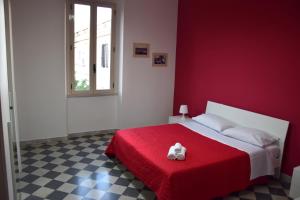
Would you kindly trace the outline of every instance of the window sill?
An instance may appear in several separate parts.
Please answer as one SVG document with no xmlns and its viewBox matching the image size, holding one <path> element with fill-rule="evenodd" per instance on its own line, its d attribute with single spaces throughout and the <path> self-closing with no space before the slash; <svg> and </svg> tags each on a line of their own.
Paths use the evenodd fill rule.
<svg viewBox="0 0 300 200">
<path fill-rule="evenodd" d="M 116 92 L 112 92 L 114 93 L 110 93 L 96 94 L 69 94 L 68 93 L 67 98 L 71 98 L 84 97 L 94 97 L 109 96 L 116 96 L 119 94 Z"/>
</svg>

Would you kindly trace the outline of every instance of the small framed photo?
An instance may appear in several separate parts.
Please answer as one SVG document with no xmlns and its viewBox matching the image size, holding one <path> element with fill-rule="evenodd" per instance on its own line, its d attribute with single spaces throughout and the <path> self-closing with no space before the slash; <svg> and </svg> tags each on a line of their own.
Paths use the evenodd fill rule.
<svg viewBox="0 0 300 200">
<path fill-rule="evenodd" d="M 144 43 L 134 43 L 133 46 L 133 56 L 136 57 L 149 57 L 149 54 L 150 44 Z"/>
<path fill-rule="evenodd" d="M 157 67 L 155 66 L 160 67 L 166 67 L 168 63 L 168 54 L 166 53 L 153 53 L 152 58 L 152 66 Z"/>
</svg>

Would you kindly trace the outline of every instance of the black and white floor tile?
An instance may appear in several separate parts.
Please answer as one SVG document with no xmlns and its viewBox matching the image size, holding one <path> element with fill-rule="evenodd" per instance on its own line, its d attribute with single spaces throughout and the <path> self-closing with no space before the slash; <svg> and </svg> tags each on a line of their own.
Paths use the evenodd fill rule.
<svg viewBox="0 0 300 200">
<path fill-rule="evenodd" d="M 60 142 L 52 142 L 30 145 L 22 149 L 22 162 L 23 170 L 19 184 L 19 192 L 22 200 L 39 200 L 43 199 L 50 200 L 114 200 L 118 199 L 123 200 L 144 199 L 148 200 L 155 199 L 155 194 L 129 172 L 118 160 L 108 158 L 104 152 L 113 134 L 101 134 L 93 136 L 76 137 Z M 267 185 L 255 186 L 243 191 L 232 194 L 224 199 L 229 200 L 244 200 L 248 199 L 259 200 L 283 200 L 290 199 L 287 197 L 289 185 L 280 183 L 274 180 Z"/>
</svg>

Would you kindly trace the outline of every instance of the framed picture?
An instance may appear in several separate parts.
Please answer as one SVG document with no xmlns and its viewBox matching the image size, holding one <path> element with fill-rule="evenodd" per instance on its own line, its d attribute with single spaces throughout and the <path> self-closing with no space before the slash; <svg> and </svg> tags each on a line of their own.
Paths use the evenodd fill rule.
<svg viewBox="0 0 300 200">
<path fill-rule="evenodd" d="M 149 57 L 149 54 L 150 44 L 144 43 L 134 43 L 133 46 L 133 56 L 136 57 Z"/>
<path fill-rule="evenodd" d="M 162 67 L 166 67 L 168 63 L 168 54 L 166 53 L 153 53 L 152 58 L 152 66 Z"/>
</svg>

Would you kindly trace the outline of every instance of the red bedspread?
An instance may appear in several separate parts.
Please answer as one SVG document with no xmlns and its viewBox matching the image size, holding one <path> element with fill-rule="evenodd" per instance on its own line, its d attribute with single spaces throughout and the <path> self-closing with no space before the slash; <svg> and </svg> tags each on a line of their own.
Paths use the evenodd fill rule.
<svg viewBox="0 0 300 200">
<path fill-rule="evenodd" d="M 185 127 L 178 124 L 163 125 L 148 127 L 128 129 L 117 131 L 106 151 L 107 156 L 115 156 L 136 176 L 155 192 L 159 200 L 188 200 L 199 199 L 203 200 L 226 195 L 231 192 L 237 191 L 243 189 L 249 185 L 250 169 L 250 162 L 248 154 L 241 151 L 205 137 Z M 173 161 L 167 159 L 167 154 L 170 146 L 175 144 L 177 141 L 187 148 L 186 161 Z"/>
</svg>

